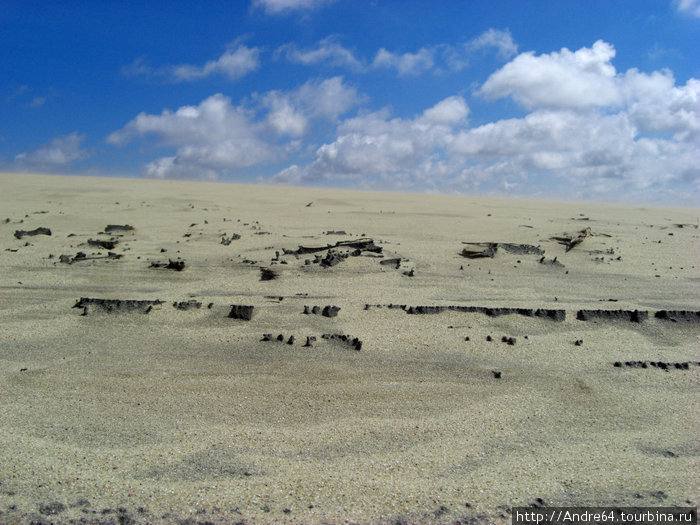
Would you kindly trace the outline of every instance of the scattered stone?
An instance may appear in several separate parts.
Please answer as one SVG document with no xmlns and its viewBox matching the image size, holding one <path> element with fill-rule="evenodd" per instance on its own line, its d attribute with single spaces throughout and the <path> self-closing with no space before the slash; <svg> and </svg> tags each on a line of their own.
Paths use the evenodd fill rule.
<svg viewBox="0 0 700 525">
<path fill-rule="evenodd" d="M 492 373 L 495 379 L 500 379 L 502 375 L 502 372 L 500 371 L 495 371 L 495 369 Z"/>
<path fill-rule="evenodd" d="M 306 341 L 306 343 L 302 346 L 307 347 L 312 347 L 312 343 L 316 341 L 316 337 L 314 336 L 307 336 Z"/>
<path fill-rule="evenodd" d="M 374 245 L 374 239 L 368 238 L 363 238 L 355 240 L 340 241 L 333 245 L 328 245 L 324 247 L 307 247 L 301 246 L 296 250 L 283 250 L 285 254 L 296 255 L 315 253 L 332 249 L 333 248 L 352 248 L 360 250 L 362 252 L 366 251 L 374 253 L 382 253 L 382 247 Z"/>
<path fill-rule="evenodd" d="M 320 263 L 322 267 L 330 267 L 335 266 L 341 262 L 346 258 L 341 254 L 333 250 L 329 250 L 325 257 L 321 259 Z"/>
<path fill-rule="evenodd" d="M 291 335 L 288 340 L 287 343 L 289 345 L 293 345 L 295 341 L 294 335 Z"/>
<path fill-rule="evenodd" d="M 239 319 L 249 321 L 251 320 L 253 316 L 254 306 L 250 305 L 231 305 L 231 309 L 228 318 Z"/>
<path fill-rule="evenodd" d="M 15 231 L 14 235 L 16 239 L 21 239 L 25 236 L 31 236 L 44 235 L 51 236 L 52 234 L 50 229 L 45 227 L 40 227 L 29 231 L 23 230 L 19 230 Z"/>
<path fill-rule="evenodd" d="M 509 345 L 515 345 L 516 341 L 516 338 L 512 337 L 503 336 L 502 338 L 502 342 L 504 342 L 508 344 Z"/>
<path fill-rule="evenodd" d="M 380 265 L 391 265 L 395 267 L 395 269 L 399 269 L 401 262 L 401 258 L 393 258 L 389 259 L 384 259 L 380 261 Z"/>
<path fill-rule="evenodd" d="M 613 363 L 613 367 L 620 368 L 624 367 L 631 368 L 639 368 L 646 369 L 650 367 L 668 371 L 672 369 L 681 370 L 689 370 L 691 365 L 700 366 L 700 362 L 692 362 L 688 361 L 684 362 L 674 362 L 652 361 L 644 361 L 638 360 L 636 361 L 628 361 L 624 362 L 617 361 Z"/>
<path fill-rule="evenodd" d="M 474 243 L 462 242 L 471 247 L 463 248 L 461 255 L 469 259 L 486 258 L 493 258 L 496 254 L 499 248 L 510 253 L 521 255 L 543 255 L 544 251 L 538 247 L 526 244 L 484 242 Z"/>
<path fill-rule="evenodd" d="M 489 342 L 491 342 L 492 341 L 492 337 L 489 335 L 486 336 L 486 341 Z"/>
<path fill-rule="evenodd" d="M 583 340 L 581 339 L 577 340 L 574 343 L 575 346 L 581 346 L 583 344 Z"/>
<path fill-rule="evenodd" d="M 237 240 L 241 238 L 240 234 L 232 233 L 230 237 L 227 237 L 226 234 L 222 234 L 220 244 L 227 246 L 230 245 L 233 240 Z"/>
<path fill-rule="evenodd" d="M 322 337 L 323 339 L 332 340 L 339 340 L 352 346 L 356 351 L 360 351 L 362 347 L 362 341 L 355 337 L 343 334 L 323 334 Z"/>
</svg>

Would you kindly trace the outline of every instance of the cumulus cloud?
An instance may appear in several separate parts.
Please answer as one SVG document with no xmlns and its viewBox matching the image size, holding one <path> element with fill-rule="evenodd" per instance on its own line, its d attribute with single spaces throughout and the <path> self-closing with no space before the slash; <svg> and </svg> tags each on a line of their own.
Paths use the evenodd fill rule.
<svg viewBox="0 0 700 525">
<path fill-rule="evenodd" d="M 74 132 L 67 135 L 57 137 L 33 151 L 17 154 L 14 159 L 14 168 L 21 170 L 46 170 L 50 171 L 67 167 L 72 163 L 90 157 L 88 150 L 81 148 L 86 136 Z"/>
<path fill-rule="evenodd" d="M 345 84 L 341 76 L 321 81 L 309 81 L 296 90 L 290 92 L 272 91 L 267 93 L 261 97 L 262 105 L 269 110 L 267 117 L 268 124 L 278 133 L 299 136 L 303 135 L 308 130 L 310 119 L 319 118 L 333 121 L 360 102 L 361 98 L 356 89 Z"/>
<path fill-rule="evenodd" d="M 678 10 L 700 18 L 700 0 L 675 0 L 675 4 Z"/>
<path fill-rule="evenodd" d="M 427 177 L 442 174 L 443 168 L 442 153 L 449 142 L 454 127 L 465 123 L 469 112 L 466 102 L 460 97 L 451 97 L 442 101 L 413 119 L 391 118 L 387 109 L 346 120 L 338 127 L 338 137 L 331 143 L 321 146 L 316 152 L 314 161 L 306 167 L 292 166 L 276 174 L 274 181 L 284 183 L 303 183 L 329 179 L 345 179 L 364 180 L 373 178 L 392 186 L 410 185 L 419 180 L 425 181 Z"/>
<path fill-rule="evenodd" d="M 185 64 L 173 67 L 172 72 L 173 78 L 178 81 L 188 81 L 195 80 L 206 77 L 213 74 L 222 74 L 229 77 L 230 79 L 235 80 L 259 68 L 260 64 L 259 56 L 260 52 L 259 48 L 255 47 L 250 48 L 242 44 L 237 44 L 226 50 L 218 59 L 208 61 L 202 66 L 197 66 Z"/>
<path fill-rule="evenodd" d="M 277 174 L 273 180 L 285 183 L 306 183 L 339 180 L 365 186 L 474 191 L 521 192 L 542 191 L 569 197 L 631 200 L 638 199 L 700 199 L 700 81 L 692 78 L 683 85 L 677 84 L 671 72 L 666 70 L 644 73 L 634 69 L 618 73 L 612 63 L 616 51 L 611 44 L 601 41 L 575 51 L 565 49 L 542 55 L 521 53 L 489 77 L 477 93 L 488 98 L 512 97 L 529 111 L 524 117 L 504 119 L 472 127 L 468 125 L 469 108 L 462 97 L 449 97 L 413 118 L 392 118 L 387 110 L 365 114 L 340 122 L 334 139 L 319 147 L 307 165 L 293 165 Z"/>
<path fill-rule="evenodd" d="M 321 81 L 310 81 L 290 92 L 272 91 L 253 97 L 259 102 L 257 107 L 234 106 L 229 98 L 221 94 L 210 96 L 196 106 L 183 106 L 175 111 L 165 110 L 159 115 L 142 113 L 107 138 L 107 142 L 120 147 L 138 138 L 155 137 L 158 147 L 175 148 L 175 154 L 157 159 L 147 164 L 143 170 L 143 176 L 161 178 L 184 178 L 214 180 L 222 173 L 263 163 L 269 163 L 279 159 L 290 149 L 294 149 L 296 143 L 290 140 L 305 134 L 314 119 L 334 120 L 358 103 L 360 97 L 355 89 L 344 84 L 341 76 Z"/>
<path fill-rule="evenodd" d="M 585 47 L 573 52 L 565 48 L 558 52 L 536 56 L 533 52 L 524 52 L 490 76 L 478 92 L 488 99 L 510 96 L 527 108 L 544 107 L 555 108 L 588 107 L 617 105 L 622 101 L 615 80 L 615 68 L 610 63 L 616 52 L 612 45 L 599 40 L 590 48 Z"/>
<path fill-rule="evenodd" d="M 176 156 L 157 160 L 149 164 L 144 171 L 145 176 L 184 178 L 214 178 L 219 171 L 253 165 L 273 156 L 274 152 L 270 144 L 261 138 L 262 127 L 253 121 L 251 113 L 243 108 L 232 106 L 230 98 L 217 94 L 204 100 L 197 106 L 184 106 L 173 112 L 166 109 L 159 115 L 140 114 L 121 129 L 111 134 L 106 140 L 113 145 L 123 145 L 136 138 L 148 135 L 156 137 L 161 146 L 176 147 Z"/>
<path fill-rule="evenodd" d="M 290 43 L 280 46 L 275 53 L 275 57 L 284 56 L 289 62 L 307 65 L 323 64 L 338 67 L 346 67 L 356 70 L 361 70 L 365 67 L 362 62 L 355 57 L 353 52 L 342 46 L 336 37 L 331 36 L 319 41 L 315 46 L 308 48 L 300 48 L 294 43 Z"/>
<path fill-rule="evenodd" d="M 281 14 L 285 14 L 289 12 L 301 10 L 309 10 L 317 8 L 325 4 L 329 4 L 335 0 L 254 0 L 252 5 L 256 8 L 261 8 L 268 14 L 276 15 Z"/>
</svg>

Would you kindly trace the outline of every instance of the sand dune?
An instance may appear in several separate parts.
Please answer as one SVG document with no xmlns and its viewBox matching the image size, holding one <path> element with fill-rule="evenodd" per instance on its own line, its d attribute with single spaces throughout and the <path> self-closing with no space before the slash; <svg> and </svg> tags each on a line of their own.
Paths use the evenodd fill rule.
<svg viewBox="0 0 700 525">
<path fill-rule="evenodd" d="M 535 504 L 697 505 L 700 436 L 700 210 L 680 209 L 159 181 L 3 174 L 0 183 L 0 523 L 174 523 L 397 523 L 510 522 L 510 506 Z"/>
</svg>

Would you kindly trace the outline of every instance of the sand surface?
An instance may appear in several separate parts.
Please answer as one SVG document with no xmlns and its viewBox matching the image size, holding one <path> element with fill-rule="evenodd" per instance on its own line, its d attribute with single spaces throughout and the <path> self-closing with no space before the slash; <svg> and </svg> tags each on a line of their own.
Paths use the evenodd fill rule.
<svg viewBox="0 0 700 525">
<path fill-rule="evenodd" d="M 700 211 L 696 210 L 196 183 L 0 174 L 0 523 L 397 523 L 510 522 L 510 506 L 536 504 L 696 505 L 700 497 L 700 351 Z M 540 247 L 544 254 L 500 246 L 493 257 L 466 258 L 461 251 L 487 241 Z M 231 318 L 232 305 L 254 306 L 251 320 Z M 588 228 L 590 233 L 568 252 L 563 241 Z M 74 309 L 80 298 L 150 301 L 154 303 L 86 302 Z M 15 231 L 47 227 L 52 233 L 15 237 Z M 565 320 L 535 315 L 537 309 L 565 312 Z M 342 242 L 334 249 L 298 254 L 299 246 L 320 248 Z M 107 225 L 132 225 L 134 230 L 105 232 Z M 622 310 L 619 314 L 578 314 L 582 310 Z M 325 306 L 341 307 L 333 318 L 321 314 Z M 182 271 L 167 268 L 168 260 L 185 262 Z M 416 306 L 453 307 L 432 314 Z M 272 270 L 275 278 L 262 280 L 263 270 Z"/>
</svg>

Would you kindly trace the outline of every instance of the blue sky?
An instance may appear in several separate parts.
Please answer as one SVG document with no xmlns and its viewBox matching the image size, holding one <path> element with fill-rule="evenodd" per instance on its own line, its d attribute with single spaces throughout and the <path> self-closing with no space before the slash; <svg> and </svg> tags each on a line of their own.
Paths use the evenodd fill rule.
<svg viewBox="0 0 700 525">
<path fill-rule="evenodd" d="M 263 0 L 191 2 L 3 1 L 0 8 L 0 171 L 56 173 L 299 185 L 421 192 L 696 205 L 700 202 L 700 0 L 462 1 Z"/>
</svg>

